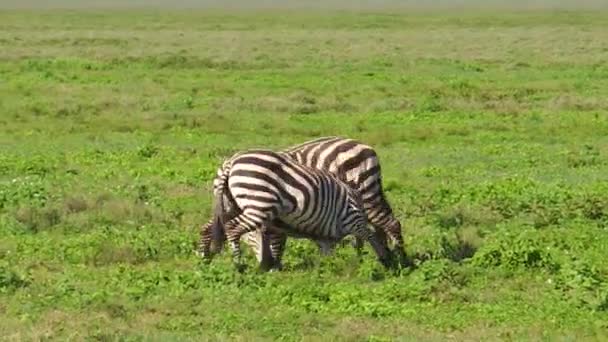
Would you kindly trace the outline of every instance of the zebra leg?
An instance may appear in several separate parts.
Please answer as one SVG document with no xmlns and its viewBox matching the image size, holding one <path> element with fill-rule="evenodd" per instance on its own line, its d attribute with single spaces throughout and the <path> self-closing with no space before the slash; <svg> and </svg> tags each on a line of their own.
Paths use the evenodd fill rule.
<svg viewBox="0 0 608 342">
<path fill-rule="evenodd" d="M 361 257 L 362 255 L 364 243 L 364 240 L 361 239 L 357 237 L 356 236 L 352 242 L 352 246 L 356 251 L 358 257 Z"/>
<path fill-rule="evenodd" d="M 212 231 L 211 226 L 213 221 L 209 221 L 208 223 L 202 225 L 200 231 L 199 247 L 197 252 L 200 257 L 205 261 L 210 262 L 213 256 L 211 253 L 211 249 Z"/>
<path fill-rule="evenodd" d="M 274 266 L 275 262 L 271 252 L 271 248 L 270 244 L 271 238 L 268 232 L 258 230 L 254 232 L 256 238 L 257 244 L 256 256 L 258 260 L 260 269 L 264 271 L 270 271 Z"/>
<path fill-rule="evenodd" d="M 318 246 L 320 251 L 320 254 L 325 257 L 330 255 L 333 254 L 335 244 L 327 240 L 315 240 L 315 242 Z"/>
<path fill-rule="evenodd" d="M 201 226 L 200 231 L 199 246 L 197 254 L 203 258 L 210 261 L 214 255 L 219 254 L 222 250 L 225 239 L 226 241 L 226 236 L 223 227 L 218 227 L 218 229 L 214 229 L 214 223 L 213 218 L 206 223 Z"/>
<path fill-rule="evenodd" d="M 250 232 L 264 232 L 267 225 L 266 222 L 272 221 L 264 217 L 270 214 L 253 210 L 249 213 L 246 209 L 244 212 L 225 224 L 225 230 L 228 241 L 232 251 L 232 256 L 233 262 L 238 271 L 241 272 L 245 269 L 245 265 L 241 263 L 241 259 L 240 240 L 243 234 Z"/>
<path fill-rule="evenodd" d="M 287 235 L 282 233 L 276 232 L 266 232 L 269 244 L 271 257 L 272 260 L 271 271 L 278 271 L 282 270 L 283 266 L 281 260 L 282 262 L 282 256 L 284 252 L 285 247 L 287 238 Z"/>
<path fill-rule="evenodd" d="M 251 231 L 244 234 L 241 239 L 243 241 L 251 248 L 254 253 L 259 264 L 261 269 L 266 270 L 271 269 L 274 264 L 274 261 L 271 254 L 271 249 L 269 245 L 269 241 L 270 239 L 266 233 L 256 230 L 255 231 Z"/>
<path fill-rule="evenodd" d="M 265 271 L 282 270 L 282 265 L 281 261 L 285 246 L 286 243 L 287 235 L 277 231 L 269 231 L 263 232 L 255 230 L 257 231 L 247 232 L 242 236 L 242 240 L 246 242 L 252 249 L 255 255 L 261 269 Z"/>
<path fill-rule="evenodd" d="M 238 218 L 230 222 L 225 225 L 227 234 L 227 239 L 232 252 L 232 257 L 233 263 L 235 267 L 238 272 L 243 272 L 245 269 L 245 264 L 241 263 L 240 237 L 250 230 L 247 227 L 238 223 Z"/>
</svg>

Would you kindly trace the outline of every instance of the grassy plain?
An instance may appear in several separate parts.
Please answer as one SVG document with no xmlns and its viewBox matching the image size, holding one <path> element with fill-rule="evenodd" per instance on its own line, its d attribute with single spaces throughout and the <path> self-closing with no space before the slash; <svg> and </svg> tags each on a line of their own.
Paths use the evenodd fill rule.
<svg viewBox="0 0 608 342">
<path fill-rule="evenodd" d="M 248 339 L 369 340 L 599 340 L 608 338 L 608 64 L 607 12 L 557 12 L 382 13 L 261 11 L 248 13 L 140 10 L 136 11 L 4 11 L 0 13 L 0 319 L 0 336 L 7 340 L 42 339 L 153 340 Z M 235 274 L 226 253 L 206 267 L 192 254 L 198 227 L 210 214 L 210 182 L 222 158 L 247 147 L 281 148 L 322 135 L 345 135 L 375 146 L 381 157 L 387 194 L 404 225 L 408 252 L 415 256 L 418 268 L 395 275 L 382 270 L 370 256 L 359 264 L 351 249 L 340 249 L 333 258 L 320 258 L 313 245 L 303 240 L 288 244 L 284 273 L 260 274 L 252 266 L 244 275 Z"/>
</svg>

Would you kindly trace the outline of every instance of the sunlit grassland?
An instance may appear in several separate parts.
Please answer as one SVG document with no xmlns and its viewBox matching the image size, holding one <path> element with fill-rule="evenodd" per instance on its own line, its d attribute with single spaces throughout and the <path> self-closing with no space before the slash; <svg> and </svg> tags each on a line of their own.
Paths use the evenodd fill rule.
<svg viewBox="0 0 608 342">
<path fill-rule="evenodd" d="M 265 12 L 141 11 L 3 11 L 0 19 L 0 335 L 17 340 L 49 338 L 198 339 L 202 338 L 364 340 L 368 338 L 416 340 L 606 339 L 608 300 L 607 234 L 608 212 L 608 35 L 605 12 L 469 12 L 439 13 Z M 289 243 L 284 273 L 258 274 L 251 256 L 246 274 L 236 275 L 226 254 L 203 266 L 193 254 L 199 225 L 210 216 L 210 183 L 221 160 L 237 150 L 253 147 L 283 148 L 324 134 L 354 137 L 373 146 L 379 152 L 387 195 L 404 227 L 408 253 L 415 258 L 418 268 L 397 274 L 383 271 L 370 254 L 360 263 L 351 249 L 341 248 L 332 258 L 321 258 L 313 245 L 305 241 Z"/>
</svg>

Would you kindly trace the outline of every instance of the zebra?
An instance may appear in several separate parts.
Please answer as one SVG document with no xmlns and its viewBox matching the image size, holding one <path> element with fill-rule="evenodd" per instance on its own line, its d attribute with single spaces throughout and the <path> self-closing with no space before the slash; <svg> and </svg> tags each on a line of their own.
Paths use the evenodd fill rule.
<svg viewBox="0 0 608 342">
<path fill-rule="evenodd" d="M 314 139 L 288 148 L 282 151 L 298 162 L 309 167 L 326 170 L 351 184 L 361 194 L 366 215 L 369 223 L 374 227 L 377 238 L 383 245 L 388 246 L 387 235 L 392 239 L 393 249 L 402 265 L 406 265 L 408 263 L 404 248 L 401 223 L 396 217 L 382 190 L 382 181 L 380 165 L 377 154 L 373 148 L 353 139 L 333 136 Z M 248 232 L 242 238 L 254 251 L 258 260 L 266 265 L 277 263 L 280 269 L 280 260 L 268 260 L 268 258 L 278 258 L 282 255 L 286 240 L 284 235 L 268 232 L 264 236 L 259 232 Z M 218 245 L 215 250 L 222 248 L 224 236 L 219 235 L 213 242 Z M 364 242 L 355 237 L 355 246 L 359 251 Z M 264 246 L 263 240 L 270 243 L 270 250 Z M 211 223 L 202 226 L 202 230 L 206 229 Z"/>
<path fill-rule="evenodd" d="M 215 211 L 212 221 L 201 233 L 201 250 L 203 258 L 211 260 L 210 245 L 216 231 L 223 231 L 232 250 L 233 261 L 238 270 L 242 270 L 240 244 L 243 233 L 257 231 L 308 238 L 316 242 L 323 254 L 329 254 L 336 244 L 346 236 L 351 234 L 369 242 L 376 253 L 379 260 L 385 267 L 389 268 L 391 255 L 386 247 L 379 242 L 376 236 L 368 227 L 362 199 L 358 192 L 334 175 L 324 169 L 314 169 L 298 163 L 285 153 L 259 149 L 253 149 L 236 154 L 223 163 L 214 182 Z"/>
</svg>

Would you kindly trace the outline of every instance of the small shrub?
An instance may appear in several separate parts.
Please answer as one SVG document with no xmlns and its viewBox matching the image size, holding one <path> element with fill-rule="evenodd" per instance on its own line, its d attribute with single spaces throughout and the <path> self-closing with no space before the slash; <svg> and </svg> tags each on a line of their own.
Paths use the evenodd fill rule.
<svg viewBox="0 0 608 342">
<path fill-rule="evenodd" d="M 101 206 L 102 208 L 104 204 L 112 199 L 112 195 L 111 194 L 106 192 L 107 193 L 102 193 L 98 195 L 97 196 L 95 200 L 95 207 L 100 208 Z"/>
<path fill-rule="evenodd" d="M 440 227 L 446 229 L 454 228 L 462 226 L 467 220 L 468 215 L 463 208 L 459 207 L 457 208 L 453 208 L 448 211 L 439 213 L 437 216 L 437 220 Z"/>
<path fill-rule="evenodd" d="M 85 258 L 90 264 L 97 265 L 105 265 L 118 263 L 123 264 L 138 264 L 159 259 L 161 240 L 150 236 L 154 235 L 144 235 L 145 230 L 126 234 L 119 240 L 110 240 L 101 242 L 93 247 Z"/>
<path fill-rule="evenodd" d="M 293 265 L 291 269 L 298 270 L 309 270 L 313 269 L 319 265 L 320 261 L 318 250 L 312 243 L 307 243 L 307 241 L 293 239 L 289 239 L 286 246 L 285 261 Z"/>
<path fill-rule="evenodd" d="M 366 261 L 359 265 L 357 272 L 357 276 L 374 281 L 380 281 L 385 279 L 386 275 L 385 270 L 382 265 L 379 264 L 376 260 L 376 258 L 366 258 Z"/>
<path fill-rule="evenodd" d="M 574 261 L 565 264 L 561 269 L 555 280 L 555 287 L 561 291 L 568 300 L 572 301 L 575 305 L 586 306 L 596 310 L 604 311 L 608 310 L 608 283 L 606 280 L 606 275 L 602 275 L 599 269 L 586 263 L 578 261 Z"/>
<path fill-rule="evenodd" d="M 162 222 L 162 217 L 156 215 L 157 213 L 153 208 L 142 203 L 133 203 L 127 200 L 110 200 L 105 202 L 100 206 L 98 214 L 99 219 L 103 222 L 112 223 L 124 223 L 125 221 L 132 224 L 142 224 L 152 222 L 155 218 Z"/>
<path fill-rule="evenodd" d="M 422 174 L 426 177 L 435 177 L 440 176 L 442 172 L 441 168 L 435 166 L 431 166 L 422 170 Z"/>
<path fill-rule="evenodd" d="M 534 269 L 539 268 L 554 271 L 559 268 L 559 265 L 554 259 L 548 248 L 536 239 L 532 238 L 524 232 L 517 236 L 513 236 L 510 234 L 506 234 L 498 238 L 498 240 L 488 244 L 481 248 L 473 258 L 474 264 L 483 267 L 494 267 L 498 266 L 510 269 L 524 268 L 525 269 Z"/>
<path fill-rule="evenodd" d="M 461 231 L 455 231 L 453 239 L 449 239 L 444 235 L 441 240 L 442 255 L 450 260 L 457 262 L 473 257 L 478 249 L 478 240 L 480 239 L 476 232 L 466 231 L 464 235 Z"/>
<path fill-rule="evenodd" d="M 102 266 L 116 263 L 120 263 L 137 264 L 139 261 L 137 256 L 135 252 L 132 247 L 128 246 L 116 246 L 111 243 L 106 243 L 101 245 L 95 255 L 90 259 L 90 263 L 96 266 Z"/>
<path fill-rule="evenodd" d="M 296 91 L 289 96 L 290 101 L 302 104 L 314 105 L 317 104 L 317 99 L 306 91 Z"/>
<path fill-rule="evenodd" d="M 24 160 L 21 166 L 23 173 L 28 175 L 35 176 L 43 177 L 56 171 L 55 167 L 53 165 L 49 165 L 49 161 L 39 156 Z"/>
<path fill-rule="evenodd" d="M 445 109 L 440 100 L 438 96 L 428 96 L 418 103 L 416 110 L 419 112 L 424 113 L 428 112 L 433 113 L 442 111 Z"/>
<path fill-rule="evenodd" d="M 27 207 L 22 207 L 17 210 L 14 215 L 15 219 L 22 224 L 27 231 L 34 233 L 55 226 L 61 222 L 61 213 L 57 208 L 51 207 L 47 207 L 39 208 L 31 206 L 25 206 Z"/>
<path fill-rule="evenodd" d="M 584 145 L 580 151 L 572 151 L 568 154 L 567 159 L 567 164 L 569 167 L 576 168 L 587 167 L 601 164 L 601 159 L 600 154 L 598 149 L 591 145 Z"/>
<path fill-rule="evenodd" d="M 408 279 L 408 292 L 407 296 L 413 296 L 419 300 L 425 301 L 432 300 L 441 300 L 446 299 L 446 294 L 456 289 L 463 287 L 468 283 L 468 276 L 455 268 L 455 264 L 445 259 L 428 260 L 421 264 L 412 274 Z"/>
<path fill-rule="evenodd" d="M 313 104 L 304 103 L 297 106 L 296 106 L 294 110 L 296 114 L 313 114 L 318 112 L 319 110 L 318 106 L 317 106 Z"/>
<path fill-rule="evenodd" d="M 533 217 L 533 224 L 535 228 L 541 228 L 556 225 L 561 221 L 565 213 L 559 207 L 553 206 L 548 207 L 548 206 L 541 205 L 539 206 L 534 206 L 531 210 Z"/>
<path fill-rule="evenodd" d="M 478 87 L 472 84 L 466 80 L 451 80 L 449 83 L 449 88 L 450 88 L 454 91 L 461 97 L 467 98 L 471 98 L 474 93 L 475 95 L 478 91 Z"/>
<path fill-rule="evenodd" d="M 192 96 L 186 96 L 182 101 L 185 108 L 189 109 L 193 109 L 194 107 L 194 100 Z"/>
<path fill-rule="evenodd" d="M 49 201 L 50 197 L 49 191 L 40 177 L 35 176 L 33 177 L 28 177 L 16 178 L 9 182 L 4 182 L 0 183 L 0 208 L 12 206 L 27 205 L 38 207 L 43 207 Z"/>
<path fill-rule="evenodd" d="M 86 211 L 89 207 L 87 200 L 81 197 L 69 196 L 71 197 L 66 198 L 64 202 L 64 205 L 66 209 L 69 213 L 76 213 L 84 211 Z"/>
<path fill-rule="evenodd" d="M 574 203 L 574 206 L 580 210 L 583 216 L 589 219 L 594 220 L 601 220 L 608 217 L 608 198 L 606 198 L 604 194 L 585 194 Z"/>
<path fill-rule="evenodd" d="M 0 265 L 0 293 L 11 292 L 19 288 L 27 286 L 29 283 L 26 279 L 7 267 L 6 265 Z"/>
<path fill-rule="evenodd" d="M 159 150 L 160 149 L 156 146 L 149 144 L 147 144 L 138 149 L 137 153 L 140 156 L 147 159 L 152 157 L 158 154 Z"/>
</svg>

